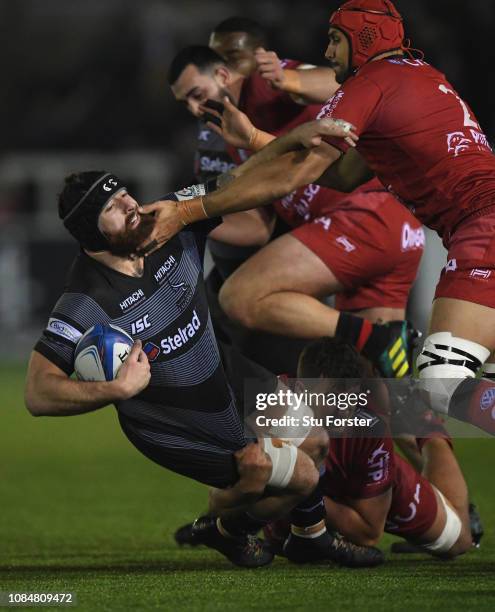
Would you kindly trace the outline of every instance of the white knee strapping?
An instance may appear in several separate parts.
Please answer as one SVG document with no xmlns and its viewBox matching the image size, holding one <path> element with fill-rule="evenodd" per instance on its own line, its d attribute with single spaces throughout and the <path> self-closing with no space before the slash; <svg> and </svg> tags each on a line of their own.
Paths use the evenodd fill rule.
<svg viewBox="0 0 495 612">
<path fill-rule="evenodd" d="M 416 364 L 419 372 L 420 388 L 428 393 L 431 407 L 438 412 L 447 413 L 450 400 L 455 390 L 462 380 L 474 377 L 477 371 L 490 354 L 489 350 L 475 342 L 452 336 L 451 332 L 439 332 L 426 337 L 421 353 L 417 357 Z"/>
<path fill-rule="evenodd" d="M 495 380 L 495 363 L 484 363 L 482 367 L 482 377 L 485 379 L 491 380 Z"/>
<path fill-rule="evenodd" d="M 435 487 L 434 488 L 439 496 L 446 513 L 446 524 L 440 536 L 433 542 L 421 545 L 421 547 L 430 552 L 438 554 L 447 553 L 454 545 L 457 541 L 460 535 L 462 527 L 462 524 L 460 519 L 456 512 L 448 505 L 442 493 Z"/>
<path fill-rule="evenodd" d="M 272 462 L 272 472 L 269 480 L 267 484 L 273 487 L 282 489 L 286 488 L 290 481 L 294 472 L 297 458 L 297 448 L 288 442 L 276 439 L 276 447 L 271 438 L 264 438 L 264 450 L 269 456 Z"/>
</svg>

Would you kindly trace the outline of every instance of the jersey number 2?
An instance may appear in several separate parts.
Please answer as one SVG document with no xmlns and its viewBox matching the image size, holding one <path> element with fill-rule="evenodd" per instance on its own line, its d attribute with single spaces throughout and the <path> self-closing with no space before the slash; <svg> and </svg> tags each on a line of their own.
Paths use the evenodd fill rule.
<svg viewBox="0 0 495 612">
<path fill-rule="evenodd" d="M 474 128 L 479 130 L 479 124 L 471 118 L 469 111 L 464 101 L 451 89 L 450 89 L 443 84 L 439 84 L 439 90 L 446 94 L 450 94 L 454 95 L 460 104 L 463 110 L 464 116 L 464 126 Z"/>
</svg>

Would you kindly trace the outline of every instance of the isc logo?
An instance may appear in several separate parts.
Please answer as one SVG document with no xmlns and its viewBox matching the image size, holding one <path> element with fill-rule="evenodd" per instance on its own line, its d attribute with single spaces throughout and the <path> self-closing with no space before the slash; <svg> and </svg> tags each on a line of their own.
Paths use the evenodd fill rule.
<svg viewBox="0 0 495 612">
<path fill-rule="evenodd" d="M 138 334 L 151 327 L 151 323 L 149 321 L 149 316 L 147 313 L 146 315 L 132 323 L 131 326 L 131 334 L 133 335 Z"/>
</svg>

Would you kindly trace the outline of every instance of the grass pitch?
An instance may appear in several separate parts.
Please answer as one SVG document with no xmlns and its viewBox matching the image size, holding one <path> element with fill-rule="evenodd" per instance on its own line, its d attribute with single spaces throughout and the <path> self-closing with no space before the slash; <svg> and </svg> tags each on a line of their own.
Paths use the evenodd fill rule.
<svg viewBox="0 0 495 612">
<path fill-rule="evenodd" d="M 79 610 L 97 611 L 104 610 L 313 610 L 478 610 L 495 608 L 495 562 L 493 525 L 495 520 L 495 440 L 460 441 L 456 447 L 484 521 L 486 534 L 481 548 L 454 562 L 441 562 L 422 555 L 387 555 L 387 564 L 374 570 L 349 570 L 332 567 L 294 567 L 279 559 L 271 567 L 252 571 L 234 568 L 218 554 L 204 549 L 178 549 L 171 537 L 176 527 L 194 518 L 205 506 L 206 488 L 154 465 L 135 450 L 120 432 L 113 407 L 79 417 L 53 419 L 29 417 L 22 400 L 24 368 L 4 365 L 0 370 L 1 425 L 0 536 L 0 591 L 75 592 Z M 382 540 L 383 550 L 388 550 L 392 537 Z"/>
</svg>

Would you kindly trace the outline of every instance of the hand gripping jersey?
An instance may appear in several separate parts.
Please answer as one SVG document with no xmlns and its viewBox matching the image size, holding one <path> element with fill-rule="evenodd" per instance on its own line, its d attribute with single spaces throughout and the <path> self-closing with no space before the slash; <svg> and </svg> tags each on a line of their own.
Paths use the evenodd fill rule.
<svg viewBox="0 0 495 612">
<path fill-rule="evenodd" d="M 495 160 L 486 138 L 470 108 L 458 95 L 442 74 L 423 61 L 396 57 L 371 62 L 363 66 L 355 76 L 349 78 L 322 109 L 319 118 L 327 117 L 344 119 L 354 125 L 360 138 L 357 148 L 385 186 L 410 208 L 423 223 L 438 232 L 446 242 L 461 221 L 470 215 L 481 215 L 489 208 L 495 206 Z M 345 151 L 349 146 L 342 140 L 330 139 L 331 144 Z"/>
</svg>

